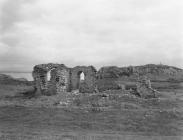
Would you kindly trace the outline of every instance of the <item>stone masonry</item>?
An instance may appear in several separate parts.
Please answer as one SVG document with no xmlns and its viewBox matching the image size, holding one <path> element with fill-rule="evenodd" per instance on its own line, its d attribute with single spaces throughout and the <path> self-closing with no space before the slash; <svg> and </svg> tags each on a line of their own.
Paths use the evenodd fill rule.
<svg viewBox="0 0 183 140">
<path fill-rule="evenodd" d="M 139 77 L 136 85 L 137 87 L 137 91 L 139 95 L 143 98 L 155 98 L 156 96 L 157 91 L 151 87 L 151 83 L 149 78 L 148 80 L 148 77 L 144 76 L 140 77 Z"/>
<path fill-rule="evenodd" d="M 94 92 L 96 88 L 96 69 L 92 66 L 77 66 L 73 68 L 69 68 L 67 67 L 63 64 L 56 64 L 51 63 L 47 64 L 42 64 L 34 66 L 33 72 L 32 73 L 37 91 L 39 94 L 48 95 L 60 94 L 64 92 L 69 92 L 73 90 L 82 89 L 82 92 Z M 84 73 L 84 77 L 85 76 L 83 81 L 81 81 L 80 76 L 81 73 Z M 50 73 L 50 80 L 48 77 L 48 73 Z M 86 86 L 84 87 L 86 88 L 81 88 L 82 85 Z"/>
<path fill-rule="evenodd" d="M 47 64 L 42 64 L 34 66 L 33 70 L 32 75 L 34 79 L 35 87 L 37 94 L 46 95 L 62 94 L 64 92 L 70 92 L 73 90 L 79 90 L 80 93 L 92 93 L 98 91 L 100 88 L 101 90 L 101 91 L 114 89 L 115 86 L 118 90 L 119 88 L 125 90 L 125 85 L 120 85 L 115 83 L 115 81 L 113 77 L 109 78 L 102 77 L 101 75 L 105 75 L 110 74 L 116 75 L 120 72 L 117 70 L 109 71 L 105 71 L 101 74 L 101 70 L 97 71 L 93 66 L 78 66 L 71 68 L 69 68 L 63 64 L 57 64 L 49 63 Z M 149 79 L 145 76 L 139 76 L 138 81 L 137 79 L 136 89 L 137 93 L 143 98 L 151 98 L 156 96 L 156 90 L 151 87 L 151 83 Z M 81 78 L 81 75 L 85 77 Z M 103 80 L 103 84 L 102 82 L 101 80 Z M 126 71 L 129 73 L 131 72 Z"/>
</svg>

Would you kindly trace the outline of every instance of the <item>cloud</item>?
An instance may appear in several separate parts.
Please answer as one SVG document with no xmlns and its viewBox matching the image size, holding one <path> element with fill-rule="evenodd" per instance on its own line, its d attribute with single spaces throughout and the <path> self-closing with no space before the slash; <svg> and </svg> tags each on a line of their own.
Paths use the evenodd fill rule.
<svg viewBox="0 0 183 140">
<path fill-rule="evenodd" d="M 28 4 L 29 4 L 35 0 L 25 1 L 27 0 L 18 0 L 14 1 L 10 0 L 4 0 L 0 3 L 1 5 L 1 31 L 5 31 L 10 29 L 14 27 L 16 22 L 22 21 L 24 19 L 23 14 L 23 10 L 22 12 L 23 6 L 23 5 Z"/>
<path fill-rule="evenodd" d="M 76 0 L 78 1 L 72 0 L 63 1 L 57 0 L 52 1 L 50 0 L 19 0 L 15 1 L 9 0 L 4 0 L 0 4 L 1 11 L 0 16 L 1 20 L 0 25 L 0 63 L 3 64 L 1 69 L 12 69 L 30 71 L 34 64 L 51 62 L 64 63 L 70 66 L 81 65 L 93 65 L 99 67 L 103 65 L 117 65 L 121 66 L 126 65 L 136 65 L 148 63 L 163 63 L 180 67 L 183 65 L 182 42 L 182 6 L 183 2 L 180 0 L 171 1 L 173 0 L 127 0 L 123 1 L 119 0 Z"/>
</svg>

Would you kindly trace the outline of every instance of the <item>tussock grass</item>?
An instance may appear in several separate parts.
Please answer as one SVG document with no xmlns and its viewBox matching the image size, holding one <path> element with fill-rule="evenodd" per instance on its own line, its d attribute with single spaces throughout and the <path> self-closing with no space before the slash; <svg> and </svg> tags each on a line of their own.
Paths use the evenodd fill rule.
<svg viewBox="0 0 183 140">
<path fill-rule="evenodd" d="M 19 135 L 26 139 L 33 139 L 33 135 L 39 137 L 46 139 L 59 135 L 63 132 L 67 131 L 83 133 L 88 132 L 126 135 L 161 136 L 172 136 L 183 135 L 182 123 L 183 119 L 183 106 L 181 90 L 180 93 L 173 96 L 173 92 L 162 92 L 162 97 L 155 99 L 143 99 L 135 96 L 124 90 L 110 90 L 103 92 L 93 94 L 69 93 L 64 93 L 59 95 L 47 96 L 34 96 L 30 98 L 21 93 L 31 89 L 31 87 L 7 86 L 1 86 L 1 91 L 5 91 L 0 98 L 0 130 L 4 135 L 8 135 L 10 139 Z M 16 93 L 10 92 L 11 90 L 16 91 Z M 56 137 L 52 139 L 57 139 Z M 6 92 L 10 93 L 5 94 Z"/>
</svg>

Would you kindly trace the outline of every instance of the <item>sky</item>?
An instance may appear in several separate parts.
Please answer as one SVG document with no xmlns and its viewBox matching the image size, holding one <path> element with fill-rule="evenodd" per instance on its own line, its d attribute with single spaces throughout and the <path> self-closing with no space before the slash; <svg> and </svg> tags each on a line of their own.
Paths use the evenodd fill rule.
<svg viewBox="0 0 183 140">
<path fill-rule="evenodd" d="M 98 68 L 105 66 L 122 66 L 152 64 L 164 64 L 183 68 L 183 8 L 183 0 L 0 0 L 0 71 L 31 72 L 34 65 L 44 63 L 63 63 L 70 67 L 78 65 L 92 65 Z"/>
</svg>

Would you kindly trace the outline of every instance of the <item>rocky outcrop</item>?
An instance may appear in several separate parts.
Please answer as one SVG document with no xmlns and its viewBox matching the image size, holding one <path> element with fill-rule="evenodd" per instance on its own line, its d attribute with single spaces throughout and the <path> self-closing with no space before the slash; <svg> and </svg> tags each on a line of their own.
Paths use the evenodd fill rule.
<svg viewBox="0 0 183 140">
<path fill-rule="evenodd" d="M 128 80 L 134 80 L 138 78 L 138 76 L 142 76 L 145 75 L 149 77 L 152 81 L 183 81 L 183 70 L 175 67 L 165 65 L 161 65 L 149 64 L 148 65 L 140 66 L 118 67 L 114 66 L 108 67 L 103 67 L 98 71 L 97 75 L 99 79 L 114 78 L 122 78 Z"/>
<path fill-rule="evenodd" d="M 124 67 L 120 68 L 115 66 L 111 66 L 107 67 L 104 67 L 100 68 L 98 72 L 97 71 L 97 75 L 98 79 L 109 78 L 118 78 L 124 76 L 128 76 L 128 77 L 134 73 L 135 72 L 134 67 L 130 66 L 131 67 Z"/>
<path fill-rule="evenodd" d="M 98 80 L 97 81 L 97 85 L 100 91 L 111 89 L 117 89 L 122 88 L 118 85 L 121 84 L 123 84 L 124 85 L 126 89 L 136 89 L 136 82 L 138 82 L 138 78 L 143 76 L 147 76 L 153 83 L 153 87 L 155 82 L 179 82 L 183 81 L 183 70 L 175 67 L 165 65 L 161 65 L 147 64 L 149 65 L 139 66 L 120 67 L 112 66 L 104 67 L 100 68 L 98 72 L 97 73 Z"/>
</svg>

